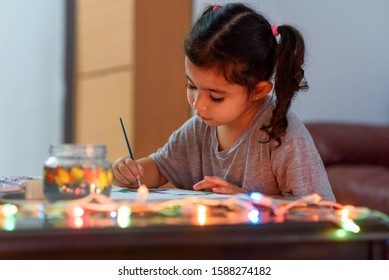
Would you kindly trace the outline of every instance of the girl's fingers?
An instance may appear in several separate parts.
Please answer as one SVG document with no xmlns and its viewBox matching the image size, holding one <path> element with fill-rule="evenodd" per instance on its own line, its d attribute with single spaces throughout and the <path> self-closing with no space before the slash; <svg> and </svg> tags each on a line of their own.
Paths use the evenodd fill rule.
<svg viewBox="0 0 389 280">
<path fill-rule="evenodd" d="M 207 182 L 220 186 L 226 187 L 230 185 L 227 181 L 219 177 L 213 176 L 206 176 L 205 175 L 204 180 Z"/>
<path fill-rule="evenodd" d="M 125 186 L 134 185 L 136 182 L 136 176 L 139 176 L 143 174 L 143 169 L 139 168 L 139 172 L 138 173 L 138 168 L 136 162 L 134 161 L 129 157 L 123 157 L 119 159 L 113 164 L 113 180 L 114 184 L 120 186 L 124 187 Z"/>
<path fill-rule="evenodd" d="M 131 174 L 129 174 L 130 177 L 134 177 L 135 179 L 140 178 L 143 174 L 143 168 L 139 165 L 135 161 L 130 158 L 128 158 L 125 160 L 125 164 L 128 168 Z"/>
<path fill-rule="evenodd" d="M 124 187 L 129 184 L 126 178 L 121 174 L 119 173 L 121 172 L 115 171 L 117 172 L 113 172 L 113 178 L 112 183 L 115 185 L 120 187 Z"/>
<path fill-rule="evenodd" d="M 219 177 L 213 176 L 205 176 L 204 180 L 210 184 L 214 184 L 214 187 L 212 187 L 212 191 L 215 193 L 222 194 L 230 194 L 245 193 L 245 191 L 241 188 L 230 183 L 223 179 Z"/>
<path fill-rule="evenodd" d="M 132 172 L 131 167 L 126 164 L 126 161 L 124 162 L 119 163 L 118 168 L 118 169 L 120 173 L 125 179 L 126 180 L 122 182 L 124 183 L 125 182 L 128 184 L 133 184 L 135 181 L 136 180 Z"/>
<path fill-rule="evenodd" d="M 144 168 L 140 165 L 138 165 L 140 176 L 141 178 L 144 174 Z"/>
<path fill-rule="evenodd" d="M 205 176 L 203 180 L 194 185 L 193 188 L 194 190 L 198 190 L 211 189 L 213 192 L 213 189 L 217 187 L 224 186 L 228 185 L 228 183 L 224 180 L 218 177 L 209 176 Z"/>
<path fill-rule="evenodd" d="M 220 194 L 226 194 L 230 193 L 231 189 L 227 187 L 219 187 L 221 186 L 212 188 L 212 192 Z"/>
<path fill-rule="evenodd" d="M 130 171 L 126 165 L 122 162 L 120 163 L 118 163 L 115 167 L 114 174 L 114 178 L 123 185 L 127 185 L 132 184 L 132 183 L 128 177 L 129 177 Z"/>
<path fill-rule="evenodd" d="M 193 188 L 195 190 L 207 190 L 211 189 L 217 185 L 211 183 L 204 180 L 203 180 L 199 182 L 194 185 Z"/>
</svg>

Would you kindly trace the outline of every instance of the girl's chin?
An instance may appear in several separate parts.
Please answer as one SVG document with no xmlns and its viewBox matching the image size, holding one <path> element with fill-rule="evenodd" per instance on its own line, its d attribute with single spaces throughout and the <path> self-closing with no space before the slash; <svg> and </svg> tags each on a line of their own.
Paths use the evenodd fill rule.
<svg viewBox="0 0 389 280">
<path fill-rule="evenodd" d="M 203 120 L 205 124 L 206 123 L 208 126 L 215 127 L 220 126 L 221 124 L 213 120 Z"/>
</svg>

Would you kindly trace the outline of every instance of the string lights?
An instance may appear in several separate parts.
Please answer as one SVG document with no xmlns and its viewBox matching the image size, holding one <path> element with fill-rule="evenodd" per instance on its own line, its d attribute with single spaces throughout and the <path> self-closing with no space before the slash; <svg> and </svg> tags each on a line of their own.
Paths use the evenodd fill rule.
<svg viewBox="0 0 389 280">
<path fill-rule="evenodd" d="M 2 224 L 3 230 L 8 231 L 13 231 L 15 228 L 16 221 L 15 216 L 18 211 L 18 207 L 15 205 L 8 203 L 4 203 L 6 204 L 0 205 L 0 220 Z"/>
<path fill-rule="evenodd" d="M 388 221 L 388 217 L 382 213 L 365 208 L 325 201 L 317 194 L 302 197 L 296 200 L 274 199 L 260 193 L 242 194 L 234 195 L 226 199 L 202 198 L 192 196 L 159 202 L 148 202 L 148 188 L 142 184 L 137 190 L 137 199 L 133 201 L 123 201 L 113 200 L 102 194 L 94 193 L 80 199 L 59 201 L 47 204 L 37 203 L 28 203 L 17 206 L 7 203 L 0 206 L 0 219 L 4 230 L 11 231 L 15 229 L 15 215 L 34 216 L 40 218 L 65 217 L 69 227 L 78 229 L 89 226 L 99 226 L 96 221 L 92 224 L 93 216 L 98 215 L 109 219 L 113 225 L 123 228 L 131 226 L 131 219 L 135 217 L 139 219 L 146 217 L 156 216 L 193 218 L 193 223 L 203 226 L 220 217 L 232 215 L 241 222 L 248 222 L 255 224 L 266 222 L 265 217 L 270 221 L 281 223 L 289 220 L 304 221 L 328 221 L 338 226 L 341 231 L 337 232 L 337 237 L 342 237 L 348 232 L 358 233 L 360 229 L 356 221 L 376 215 Z M 105 227 L 108 224 L 100 224 Z"/>
</svg>

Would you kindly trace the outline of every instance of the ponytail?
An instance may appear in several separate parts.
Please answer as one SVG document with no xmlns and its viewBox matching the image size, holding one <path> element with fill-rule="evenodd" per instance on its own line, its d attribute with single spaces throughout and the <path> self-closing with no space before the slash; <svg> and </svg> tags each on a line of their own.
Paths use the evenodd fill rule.
<svg viewBox="0 0 389 280">
<path fill-rule="evenodd" d="M 303 90 L 308 90 L 308 85 L 304 77 L 304 72 L 303 68 L 305 51 L 305 45 L 301 34 L 296 28 L 286 25 L 282 25 L 277 28 L 277 33 L 281 36 L 276 48 L 276 57 L 275 78 L 274 91 L 276 96 L 275 107 L 269 124 L 262 127 L 269 135 L 270 139 L 275 139 L 281 145 L 281 137 L 285 132 L 288 126 L 287 115 L 293 99 L 297 92 Z"/>
</svg>

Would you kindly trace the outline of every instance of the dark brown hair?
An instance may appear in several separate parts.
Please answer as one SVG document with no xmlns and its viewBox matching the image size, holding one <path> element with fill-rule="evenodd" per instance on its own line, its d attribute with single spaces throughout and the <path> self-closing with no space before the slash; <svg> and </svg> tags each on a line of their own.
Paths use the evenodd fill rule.
<svg viewBox="0 0 389 280">
<path fill-rule="evenodd" d="M 303 38 L 297 29 L 288 25 L 282 25 L 277 28 L 280 38 L 278 43 L 273 33 L 269 21 L 263 16 L 246 5 L 239 3 L 229 3 L 215 10 L 212 6 L 208 6 L 196 21 L 185 40 L 184 48 L 185 54 L 192 63 L 199 67 L 213 68 L 223 74 L 226 80 L 246 87 L 248 93 L 252 92 L 258 82 L 270 80 L 274 73 L 274 90 L 276 97 L 276 105 L 269 123 L 262 126 L 262 130 L 266 131 L 270 139 L 275 139 L 281 145 L 281 137 L 287 129 L 287 114 L 294 96 L 300 90 L 309 88 L 305 81 L 303 68 L 305 48 Z"/>
</svg>

